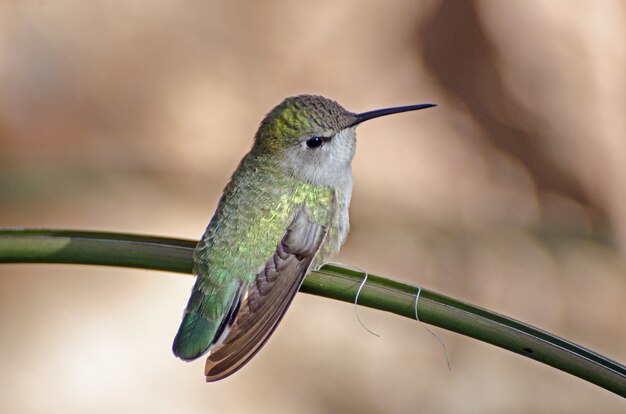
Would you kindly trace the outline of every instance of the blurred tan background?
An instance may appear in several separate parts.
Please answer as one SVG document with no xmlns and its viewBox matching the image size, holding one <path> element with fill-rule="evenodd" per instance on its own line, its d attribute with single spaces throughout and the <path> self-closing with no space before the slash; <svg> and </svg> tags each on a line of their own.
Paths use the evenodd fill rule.
<svg viewBox="0 0 626 414">
<path fill-rule="evenodd" d="M 336 260 L 463 299 L 546 329 L 624 363 L 626 356 L 626 5 L 622 0 L 544 1 L 373 1 L 257 2 L 134 0 L 124 2 L 63 0 L 3 1 L 0 7 L 0 226 L 92 229 L 199 238 L 209 220 L 225 183 L 245 152 L 263 115 L 286 96 L 309 92 L 331 97 L 352 111 L 434 101 L 438 108 L 376 120 L 359 127 L 359 146 L 353 167 L 352 234 Z M 623 413 L 625 401 L 591 384 L 513 354 L 455 334 L 437 330 L 448 345 L 453 368 L 449 373 L 441 347 L 418 323 L 361 308 L 361 319 L 382 337 L 371 337 L 358 323 L 351 305 L 299 294 L 281 326 L 258 357 L 230 380 L 205 385 L 202 361 L 187 364 L 175 359 L 170 350 L 193 280 L 177 274 L 85 266 L 0 265 L 0 411 L 7 413 L 159 413 L 320 412 Z"/>
</svg>

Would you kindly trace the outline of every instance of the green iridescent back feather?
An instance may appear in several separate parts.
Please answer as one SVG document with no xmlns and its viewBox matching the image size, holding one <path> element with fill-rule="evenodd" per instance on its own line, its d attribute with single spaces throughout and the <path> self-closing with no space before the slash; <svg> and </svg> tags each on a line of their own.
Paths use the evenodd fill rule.
<svg viewBox="0 0 626 414">
<path fill-rule="evenodd" d="M 253 282 L 275 250 L 291 221 L 298 206 L 304 205 L 314 222 L 327 226 L 331 225 L 330 209 L 332 205 L 333 189 L 308 184 L 286 174 L 279 162 L 263 159 L 250 152 L 244 159 L 225 190 L 215 214 L 195 252 L 195 272 L 198 276 L 173 348 L 175 354 L 184 360 L 194 359 L 201 355 L 217 340 L 225 318 L 231 310 L 238 290 Z"/>
</svg>

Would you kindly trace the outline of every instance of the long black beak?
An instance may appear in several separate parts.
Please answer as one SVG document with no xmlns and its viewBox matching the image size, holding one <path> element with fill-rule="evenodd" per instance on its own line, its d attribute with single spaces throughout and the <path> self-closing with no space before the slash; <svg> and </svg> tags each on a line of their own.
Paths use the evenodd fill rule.
<svg viewBox="0 0 626 414">
<path fill-rule="evenodd" d="M 393 114 L 424 109 L 432 107 L 437 106 L 436 104 L 419 104 L 417 105 L 413 105 L 397 107 L 375 110 L 359 114 L 356 115 L 356 119 L 349 127 L 357 125 L 365 121 L 375 118 L 388 115 Z"/>
</svg>

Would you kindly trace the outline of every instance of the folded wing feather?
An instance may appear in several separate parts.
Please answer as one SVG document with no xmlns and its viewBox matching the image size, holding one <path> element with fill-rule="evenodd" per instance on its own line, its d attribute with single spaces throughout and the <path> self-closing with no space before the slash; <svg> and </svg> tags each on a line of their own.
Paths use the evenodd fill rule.
<svg viewBox="0 0 626 414">
<path fill-rule="evenodd" d="M 227 335 L 220 344 L 216 345 L 211 351 L 206 362 L 205 371 L 207 382 L 216 381 L 230 375 L 239 369 L 253 357 L 267 341 L 279 323 L 298 290 L 307 272 L 327 233 L 327 227 L 312 222 L 306 209 L 300 208 L 273 255 L 269 258 L 263 270 L 257 274 L 256 281 L 250 285 L 245 295 L 241 297 L 237 314 Z"/>
</svg>

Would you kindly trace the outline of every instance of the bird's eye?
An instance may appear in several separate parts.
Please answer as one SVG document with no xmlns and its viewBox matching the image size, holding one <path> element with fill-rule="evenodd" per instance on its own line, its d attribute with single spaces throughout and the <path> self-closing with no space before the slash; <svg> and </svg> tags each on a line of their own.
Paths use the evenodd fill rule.
<svg viewBox="0 0 626 414">
<path fill-rule="evenodd" d="M 312 137 L 306 141 L 306 145 L 310 148 L 316 148 L 321 146 L 323 142 L 323 138 L 319 137 Z"/>
<path fill-rule="evenodd" d="M 312 137 L 306 141 L 306 145 L 310 148 L 316 148 L 320 147 L 323 143 L 330 141 L 333 137 Z"/>
</svg>

